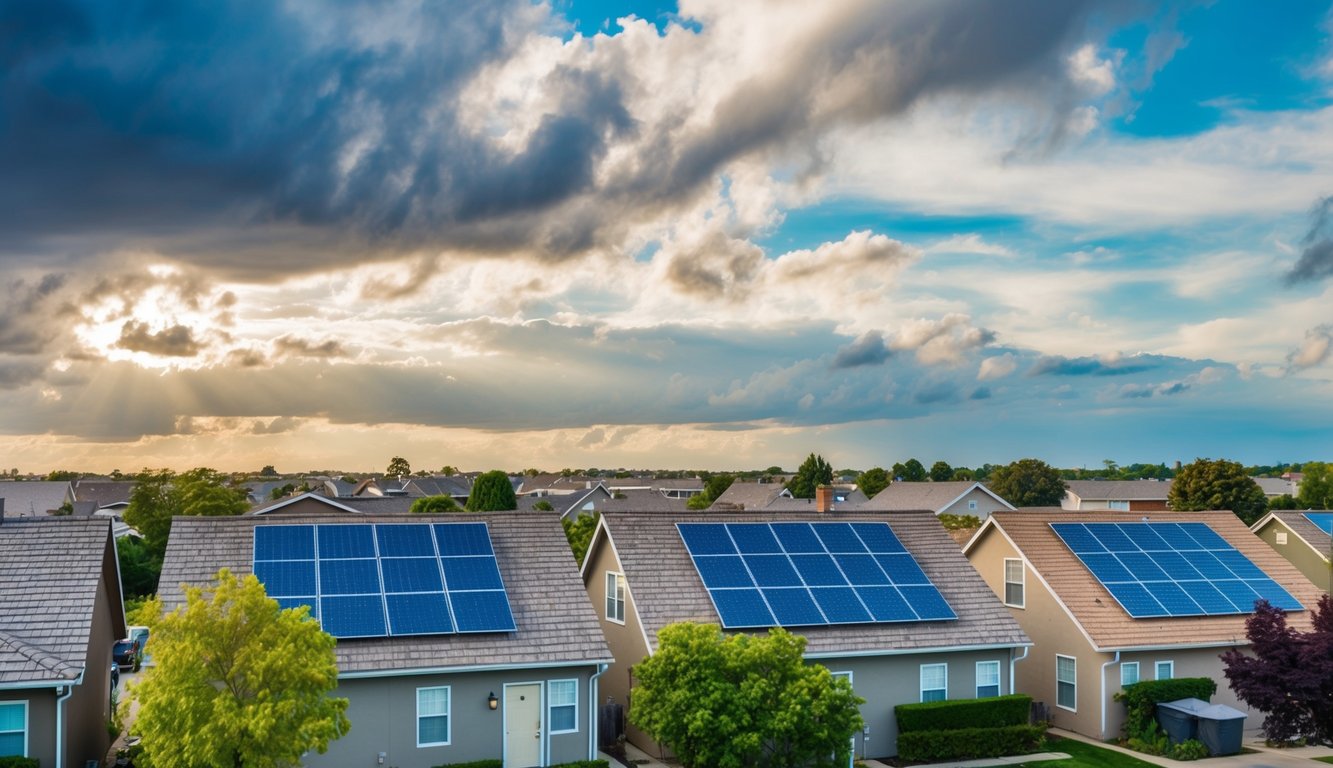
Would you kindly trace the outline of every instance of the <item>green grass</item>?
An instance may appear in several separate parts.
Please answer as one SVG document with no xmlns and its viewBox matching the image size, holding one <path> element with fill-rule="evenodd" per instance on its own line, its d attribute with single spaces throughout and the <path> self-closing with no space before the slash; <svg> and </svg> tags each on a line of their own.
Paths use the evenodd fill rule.
<svg viewBox="0 0 1333 768">
<path fill-rule="evenodd" d="M 1331 756 L 1326 756 L 1313 758 L 1314 760 L 1322 762 L 1327 763 L 1333 764 L 1333 755 L 1329 755 Z"/>
<path fill-rule="evenodd" d="M 1045 751 L 1066 753 L 1070 755 L 1070 759 L 1037 762 L 1021 764 L 1021 768 L 1158 768 L 1155 764 L 1109 749 L 1099 747 L 1079 740 L 1049 737 Z"/>
</svg>

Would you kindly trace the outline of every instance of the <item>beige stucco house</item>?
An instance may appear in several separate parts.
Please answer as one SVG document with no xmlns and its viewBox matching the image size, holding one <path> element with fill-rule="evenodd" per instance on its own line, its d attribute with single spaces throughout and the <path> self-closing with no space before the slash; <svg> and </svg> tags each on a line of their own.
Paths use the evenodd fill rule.
<svg viewBox="0 0 1333 768">
<path fill-rule="evenodd" d="M 1252 531 L 1285 558 L 1312 582 L 1325 591 L 1333 594 L 1333 570 L 1330 566 L 1330 558 L 1333 553 L 1333 542 L 1328 531 L 1316 524 L 1316 520 L 1326 524 L 1333 519 L 1333 511 L 1274 511 L 1264 516 L 1251 527 Z"/>
</svg>

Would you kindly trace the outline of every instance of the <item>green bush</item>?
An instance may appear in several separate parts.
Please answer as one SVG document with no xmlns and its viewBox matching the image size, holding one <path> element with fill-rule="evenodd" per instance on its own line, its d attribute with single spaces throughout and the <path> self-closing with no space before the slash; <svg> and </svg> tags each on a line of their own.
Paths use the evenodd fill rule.
<svg viewBox="0 0 1333 768">
<path fill-rule="evenodd" d="M 4 756 L 0 758 L 0 768 L 39 768 L 39 760 L 35 758 L 18 756 Z"/>
<path fill-rule="evenodd" d="M 1150 728 L 1156 727 L 1155 707 L 1158 702 L 1167 702 L 1187 698 L 1195 698 L 1208 701 L 1216 691 L 1216 682 L 1210 678 L 1178 678 L 1166 680 L 1143 681 L 1130 685 L 1121 693 L 1116 694 L 1115 698 L 1126 703 L 1125 736 L 1129 739 L 1146 739 Z"/>
<path fill-rule="evenodd" d="M 606 760 L 584 760 L 582 761 L 576 761 L 554 765 L 550 768 L 609 768 L 609 762 Z"/>
<path fill-rule="evenodd" d="M 469 762 L 450 763 L 432 767 L 434 768 L 503 768 L 503 759 L 483 759 Z"/>
<path fill-rule="evenodd" d="M 899 705 L 895 707 L 895 715 L 900 733 L 965 729 L 996 728 L 1028 724 L 1032 697 L 1021 694 L 1015 694 L 981 699 L 950 700 Z"/>
<path fill-rule="evenodd" d="M 1172 759 L 1180 761 L 1187 761 L 1196 760 L 1208 757 L 1210 753 L 1207 747 L 1200 741 L 1196 739 L 1190 739 L 1174 746 L 1171 750 L 1168 756 Z"/>
<path fill-rule="evenodd" d="M 947 730 L 918 731 L 898 734 L 898 759 L 908 762 L 924 762 L 948 760 L 988 758 L 1035 752 L 1042 748 L 1044 741 L 1044 727 L 1023 724 L 994 728 L 966 728 Z"/>
</svg>

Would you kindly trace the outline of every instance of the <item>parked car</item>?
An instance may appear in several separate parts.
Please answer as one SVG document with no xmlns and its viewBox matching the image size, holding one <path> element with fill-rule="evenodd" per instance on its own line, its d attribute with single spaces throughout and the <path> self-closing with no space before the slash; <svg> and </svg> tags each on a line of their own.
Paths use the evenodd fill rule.
<svg viewBox="0 0 1333 768">
<path fill-rule="evenodd" d="M 141 649 L 137 640 L 126 638 L 116 642 L 113 651 L 113 661 L 121 671 L 138 671 L 141 663 Z"/>
<path fill-rule="evenodd" d="M 145 653 L 150 632 L 149 628 L 144 626 L 129 626 L 127 637 L 137 643 L 139 656 L 139 662 L 140 666 L 147 664 L 151 666 L 151 659 Z"/>
</svg>

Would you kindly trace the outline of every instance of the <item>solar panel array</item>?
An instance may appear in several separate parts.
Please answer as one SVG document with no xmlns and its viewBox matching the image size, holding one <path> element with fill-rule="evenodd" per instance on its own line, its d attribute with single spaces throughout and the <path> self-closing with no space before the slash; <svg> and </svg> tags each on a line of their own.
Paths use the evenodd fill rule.
<svg viewBox="0 0 1333 768">
<path fill-rule="evenodd" d="M 1137 522 L 1127 523 L 1098 522 L 1094 523 L 1051 523 L 1051 528 L 1133 618 L 1242 614 L 1253 612 L 1256 600 L 1263 599 L 1282 610 L 1300 610 L 1304 607 L 1285 589 L 1204 523 Z"/>
<path fill-rule="evenodd" d="M 1333 535 L 1333 512 L 1305 512 L 1304 515 L 1310 522 L 1326 533 Z"/>
<path fill-rule="evenodd" d="M 678 530 L 725 628 L 784 627 L 955 619 L 954 612 L 887 524 L 866 522 L 777 522 L 773 523 L 677 523 Z"/>
<path fill-rule="evenodd" d="M 306 604 L 325 631 L 339 638 L 515 631 L 516 627 L 485 523 L 399 524 L 259 525 L 255 526 L 253 570 L 268 592 L 284 609 Z"/>
</svg>

